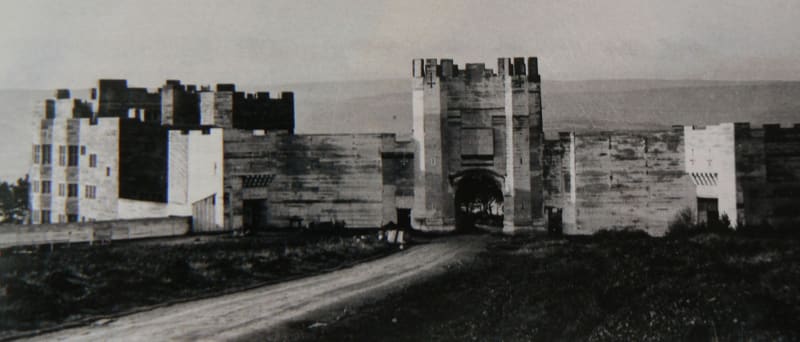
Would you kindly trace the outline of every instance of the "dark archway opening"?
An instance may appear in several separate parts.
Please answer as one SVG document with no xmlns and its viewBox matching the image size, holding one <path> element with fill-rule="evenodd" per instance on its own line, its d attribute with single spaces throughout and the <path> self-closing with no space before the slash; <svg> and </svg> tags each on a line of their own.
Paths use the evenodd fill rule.
<svg viewBox="0 0 800 342">
<path fill-rule="evenodd" d="M 455 201 L 456 227 L 458 231 L 492 230 L 502 229 L 503 221 L 503 195 L 500 183 L 493 175 L 487 172 L 476 171 L 463 174 L 455 183 Z"/>
<path fill-rule="evenodd" d="M 269 208 L 268 203 L 266 199 L 257 199 L 253 200 L 243 200 L 243 229 L 246 231 L 250 231 L 263 230 L 269 226 L 268 216 Z"/>
</svg>

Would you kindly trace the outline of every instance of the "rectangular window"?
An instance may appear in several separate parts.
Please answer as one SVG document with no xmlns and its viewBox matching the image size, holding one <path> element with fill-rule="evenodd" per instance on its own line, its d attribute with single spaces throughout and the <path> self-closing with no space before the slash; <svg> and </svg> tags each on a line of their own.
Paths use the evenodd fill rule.
<svg viewBox="0 0 800 342">
<path fill-rule="evenodd" d="M 32 182 L 33 186 L 33 191 L 34 193 L 38 193 L 39 191 L 39 187 L 40 183 L 37 181 L 33 180 Z"/>
<path fill-rule="evenodd" d="M 110 167 L 108 167 L 107 166 L 106 171 L 107 176 L 110 176 Z"/>
<path fill-rule="evenodd" d="M 84 195 L 85 193 L 85 198 L 94 199 L 96 198 L 96 186 L 90 185 L 86 185 Z"/>
<path fill-rule="evenodd" d="M 50 210 L 41 210 L 41 223 L 43 224 L 47 224 L 51 223 Z"/>
<path fill-rule="evenodd" d="M 83 145 L 81 147 L 81 155 L 85 155 L 86 153 L 86 147 L 87 146 Z"/>
<path fill-rule="evenodd" d="M 94 168 L 97 166 L 97 155 L 95 154 L 90 154 L 89 157 L 89 167 Z"/>
<path fill-rule="evenodd" d="M 58 196 L 62 197 L 66 196 L 66 184 L 62 183 L 60 183 L 58 187 Z"/>
<path fill-rule="evenodd" d="M 40 216 L 40 212 L 35 210 L 33 210 L 32 213 L 32 219 L 33 223 L 41 223 L 39 222 Z"/>
<path fill-rule="evenodd" d="M 79 146 L 75 145 L 70 145 L 68 148 L 68 166 L 78 166 L 79 154 Z"/>
<path fill-rule="evenodd" d="M 66 146 L 62 145 L 60 145 L 58 151 L 59 155 L 58 156 L 58 165 L 61 166 L 65 166 L 66 164 Z"/>
<path fill-rule="evenodd" d="M 42 181 L 41 184 L 41 193 L 44 194 L 50 194 L 51 192 L 51 182 L 49 181 Z"/>
<path fill-rule="evenodd" d="M 68 214 L 67 217 L 67 222 L 78 222 L 78 215 L 74 214 Z"/>
<path fill-rule="evenodd" d="M 68 183 L 68 197 L 78 197 L 78 184 L 74 183 L 70 183 L 69 185 Z"/>
<path fill-rule="evenodd" d="M 51 165 L 52 145 L 48 144 L 44 144 L 46 145 L 42 145 L 42 165 Z"/>
<path fill-rule="evenodd" d="M 56 222 L 61 223 L 62 223 L 66 221 L 66 216 L 62 214 L 59 214 L 58 217 L 58 221 Z"/>
<path fill-rule="evenodd" d="M 41 160 L 41 146 L 39 145 L 34 145 L 33 149 L 33 160 L 34 164 L 40 164 Z"/>
</svg>

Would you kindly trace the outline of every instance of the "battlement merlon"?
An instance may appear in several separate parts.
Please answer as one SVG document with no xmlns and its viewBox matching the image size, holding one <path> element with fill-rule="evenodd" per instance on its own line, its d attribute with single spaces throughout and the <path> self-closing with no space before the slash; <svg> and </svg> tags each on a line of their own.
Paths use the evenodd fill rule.
<svg viewBox="0 0 800 342">
<path fill-rule="evenodd" d="M 457 64 L 454 64 L 452 59 L 442 59 L 438 60 L 434 58 L 423 59 L 419 58 L 412 61 L 412 76 L 415 78 L 421 78 L 425 77 L 432 78 L 436 77 L 445 78 L 458 77 L 464 75 L 469 78 L 501 76 L 527 76 L 527 81 L 539 83 L 541 81 L 541 77 L 538 72 L 538 57 L 527 57 L 527 62 L 525 57 L 518 57 L 512 58 L 502 57 L 497 59 L 499 60 L 496 74 L 490 69 L 486 69 L 483 63 L 467 63 L 464 70 L 460 70 Z"/>
<path fill-rule="evenodd" d="M 59 89 L 56 94 L 55 98 L 46 99 L 43 104 L 44 106 L 44 111 L 42 119 L 54 119 L 58 118 L 65 119 L 75 119 L 92 117 L 93 109 L 92 110 L 93 103 L 92 101 L 75 98 L 71 98 L 69 94 L 69 90 Z"/>
<path fill-rule="evenodd" d="M 266 102 L 294 101 L 294 93 L 289 91 L 281 92 L 278 97 L 272 97 L 272 93 L 265 91 L 249 92 L 241 91 L 237 91 L 235 83 L 217 83 L 215 91 L 211 91 L 211 87 L 206 86 L 201 88 L 200 92 L 230 93 L 241 99 L 254 103 L 268 103 Z"/>
</svg>

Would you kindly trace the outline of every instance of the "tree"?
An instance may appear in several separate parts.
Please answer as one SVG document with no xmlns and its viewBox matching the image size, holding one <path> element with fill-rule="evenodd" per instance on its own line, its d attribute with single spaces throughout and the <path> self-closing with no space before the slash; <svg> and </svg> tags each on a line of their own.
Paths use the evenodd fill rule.
<svg viewBox="0 0 800 342">
<path fill-rule="evenodd" d="M 29 194 L 28 196 L 29 184 L 29 179 L 27 174 L 24 179 L 20 178 L 14 183 L 5 182 L 0 183 L 0 223 L 24 223 L 28 212 Z"/>
<path fill-rule="evenodd" d="M 497 221 L 503 214 L 502 210 L 503 196 L 500 186 L 492 177 L 483 173 L 476 172 L 464 175 L 457 184 L 457 188 L 455 196 L 456 205 L 461 214 L 484 222 L 491 221 Z"/>
</svg>

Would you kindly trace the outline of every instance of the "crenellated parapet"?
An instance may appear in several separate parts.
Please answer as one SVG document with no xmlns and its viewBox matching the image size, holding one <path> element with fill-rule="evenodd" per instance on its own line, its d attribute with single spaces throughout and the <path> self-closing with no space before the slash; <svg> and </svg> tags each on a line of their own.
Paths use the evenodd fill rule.
<svg viewBox="0 0 800 342">
<path fill-rule="evenodd" d="M 200 91 L 200 122 L 204 125 L 214 125 L 218 127 L 251 130 L 287 131 L 291 134 L 294 133 L 294 94 L 290 92 L 282 92 L 279 97 L 272 97 L 269 92 L 257 92 L 253 93 L 237 91 L 234 84 L 221 83 L 216 85 L 216 91 L 211 91 L 209 87 Z"/>
<path fill-rule="evenodd" d="M 91 118 L 94 112 L 93 108 L 95 104 L 90 100 L 85 100 L 71 97 L 71 91 L 68 89 L 59 89 L 55 91 L 54 98 L 46 99 L 44 103 L 45 110 L 43 119 L 54 119 L 58 118 L 63 119 L 68 119 Z"/>
<path fill-rule="evenodd" d="M 167 80 L 164 86 L 160 89 L 161 99 L 161 125 L 192 126 L 200 124 L 200 118 L 199 95 L 196 85 L 184 85 L 178 80 Z"/>
<path fill-rule="evenodd" d="M 233 95 L 233 111 L 232 124 L 233 128 L 248 129 L 279 130 L 284 130 L 294 133 L 294 94 L 291 92 L 282 92 L 278 98 L 271 98 L 269 92 L 245 93 L 247 92 L 235 92 Z"/>
<path fill-rule="evenodd" d="M 65 118 L 90 118 L 94 121 L 104 117 L 134 119 L 145 123 L 182 128 L 205 127 L 209 126 L 252 130 L 287 131 L 294 134 L 294 94 L 290 92 L 281 92 L 278 97 L 272 97 L 269 92 L 256 92 L 252 93 L 237 91 L 234 84 L 217 83 L 215 91 L 209 86 L 199 86 L 191 84 L 184 84 L 179 80 L 167 80 L 160 88 L 153 90 L 143 88 L 129 87 L 125 79 L 99 79 L 97 87 L 91 89 L 89 100 L 73 99 L 73 93 L 68 89 L 57 89 L 53 98 L 44 100 L 42 118 L 46 119 Z"/>
<path fill-rule="evenodd" d="M 537 57 L 516 57 L 512 58 L 504 57 L 498 58 L 496 71 L 490 68 L 486 68 L 485 63 L 467 63 L 463 69 L 459 68 L 458 64 L 454 64 L 453 59 L 437 59 L 433 58 L 425 59 L 414 59 L 412 63 L 412 76 L 415 78 L 424 78 L 429 81 L 435 78 L 454 79 L 470 80 L 471 81 L 496 77 L 511 76 L 520 77 L 530 82 L 540 82 L 541 78 L 538 72 L 538 61 Z"/>
</svg>

